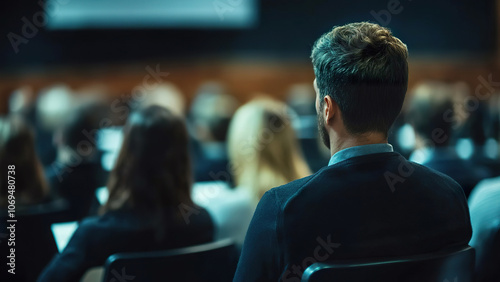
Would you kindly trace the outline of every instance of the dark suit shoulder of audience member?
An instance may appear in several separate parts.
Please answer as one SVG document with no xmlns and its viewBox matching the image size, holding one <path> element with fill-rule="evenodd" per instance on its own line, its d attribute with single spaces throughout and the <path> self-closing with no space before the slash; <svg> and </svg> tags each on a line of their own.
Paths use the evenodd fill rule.
<svg viewBox="0 0 500 282">
<path fill-rule="evenodd" d="M 469 244 L 476 249 L 476 271 L 475 278 L 477 282 L 496 281 L 500 276 L 500 270 L 498 267 L 498 262 L 500 259 L 500 177 L 487 179 L 479 183 L 477 187 L 472 192 L 469 199 L 469 204 L 472 226 L 474 232 Z"/>
<path fill-rule="evenodd" d="M 249 229 L 242 254 L 240 277 L 248 277 L 250 281 L 262 279 L 270 281 L 276 278 L 291 279 L 298 274 L 297 270 L 304 271 L 305 258 L 314 258 L 318 261 L 325 259 L 334 260 L 379 257 L 389 257 L 428 253 L 455 246 L 467 245 L 472 233 L 466 199 L 460 186 L 449 177 L 426 167 L 407 161 L 397 153 L 382 153 L 351 158 L 325 168 L 310 176 L 273 189 L 266 193 L 258 206 Z M 400 165 L 412 173 L 402 182 L 398 181 Z M 261 257 L 261 261 L 246 261 L 254 257 Z M 321 259 L 316 257 L 318 247 L 321 251 Z"/>
<path fill-rule="evenodd" d="M 117 252 L 152 251 L 205 243 L 213 240 L 214 230 L 212 220 L 206 211 L 194 205 L 190 197 L 191 175 L 188 151 L 187 132 L 183 119 L 165 108 L 158 106 L 151 106 L 134 113 L 129 118 L 124 128 L 124 140 L 115 167 L 111 173 L 107 186 L 109 193 L 108 199 L 102 210 L 103 215 L 83 221 L 62 253 L 53 258 L 50 264 L 39 277 L 39 281 L 76 281 L 89 267 L 103 265 L 107 257 Z M 191 214 L 192 209 L 196 209 L 196 213 Z"/>
<path fill-rule="evenodd" d="M 421 164 L 445 174 L 449 176 L 459 183 L 463 189 L 467 198 L 474 187 L 482 180 L 493 176 L 488 168 L 472 161 L 473 160 L 465 160 L 460 158 L 452 147 L 442 148 L 438 147 L 431 151 L 422 154 L 428 157 L 423 160 L 417 162 Z M 409 158 L 413 161 L 412 157 L 423 151 L 417 151 Z"/>
</svg>

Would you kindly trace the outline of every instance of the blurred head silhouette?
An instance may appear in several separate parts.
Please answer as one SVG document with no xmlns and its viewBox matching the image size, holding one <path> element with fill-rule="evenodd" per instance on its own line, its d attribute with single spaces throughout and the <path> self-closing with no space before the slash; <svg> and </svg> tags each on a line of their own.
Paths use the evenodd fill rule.
<svg viewBox="0 0 500 282">
<path fill-rule="evenodd" d="M 74 101 L 74 97 L 73 93 L 69 87 L 61 84 L 48 87 L 41 91 L 37 99 L 37 126 L 40 126 L 43 130 L 52 131 L 61 125 L 67 116 L 71 111 Z"/>
<path fill-rule="evenodd" d="M 203 142 L 225 142 L 230 121 L 238 105 L 238 103 L 234 97 L 227 94 L 223 86 L 214 82 L 202 84 L 192 104 L 190 114 L 194 127 L 197 138 Z"/>
<path fill-rule="evenodd" d="M 237 110 L 230 125 L 228 136 L 229 155 L 236 186 L 248 189 L 257 201 L 269 188 L 279 186 L 289 182 L 309 175 L 310 171 L 302 156 L 291 122 L 289 114 L 290 110 L 284 103 L 268 98 L 259 98 L 244 105 Z"/>
<path fill-rule="evenodd" d="M 71 114 L 64 120 L 62 125 L 56 131 L 54 137 L 54 142 L 58 149 L 58 161 L 62 163 L 69 163 L 74 162 L 73 157 L 78 160 L 89 161 L 97 156 L 97 145 L 96 136 L 93 136 L 93 132 L 100 128 L 101 122 L 103 120 L 108 116 L 108 107 L 103 103 L 96 101 L 91 101 L 74 108 Z"/>
<path fill-rule="evenodd" d="M 440 82 L 423 82 L 414 89 L 406 114 L 406 118 L 408 122 L 414 129 L 417 139 L 417 147 L 421 148 L 429 145 L 437 147 L 444 147 L 449 145 L 455 118 L 455 112 L 453 102 L 453 88 L 448 84 Z"/>
<path fill-rule="evenodd" d="M 316 95 L 314 88 L 308 83 L 297 84 L 291 85 L 288 91 L 287 98 L 287 103 L 299 116 L 303 116 L 316 115 L 315 107 L 315 103 Z"/>
<path fill-rule="evenodd" d="M 155 105 L 164 107 L 170 110 L 171 112 L 180 116 L 184 116 L 185 112 L 185 99 L 178 87 L 171 83 L 162 83 L 160 84 L 156 84 L 148 88 L 137 101 L 133 101 L 137 104 L 133 104 L 134 107 L 145 108 Z"/>
<path fill-rule="evenodd" d="M 5 169 L 11 165 L 15 166 L 15 182 L 16 204 L 34 204 L 42 201 L 48 193 L 48 188 L 45 181 L 42 167 L 35 151 L 34 136 L 33 130 L 20 116 L 14 115 L 0 119 L 0 166 Z M 1 200 L 0 205 L 4 206 L 7 202 L 8 191 L 7 182 L 7 173 L 0 174 L 0 196 Z"/>
<path fill-rule="evenodd" d="M 111 173 L 108 184 L 109 198 L 104 207 L 104 211 L 126 208 L 137 208 L 156 209 L 164 207 L 175 207 L 181 203 L 191 204 L 190 192 L 191 178 L 191 171 L 188 153 L 188 140 L 186 128 L 183 119 L 165 107 L 151 106 L 131 114 L 124 128 L 124 140 L 115 167 Z"/>
<path fill-rule="evenodd" d="M 359 22 L 336 27 L 331 31 L 321 36 L 314 44 L 311 56 L 316 78 L 314 84 L 317 95 L 316 106 L 319 130 L 324 143 L 334 152 L 345 147 L 345 140 L 357 140 L 350 145 L 361 145 L 360 142 L 373 143 L 386 142 L 388 131 L 401 109 L 407 88 L 408 78 L 407 47 L 386 28 L 367 22 Z"/>
</svg>

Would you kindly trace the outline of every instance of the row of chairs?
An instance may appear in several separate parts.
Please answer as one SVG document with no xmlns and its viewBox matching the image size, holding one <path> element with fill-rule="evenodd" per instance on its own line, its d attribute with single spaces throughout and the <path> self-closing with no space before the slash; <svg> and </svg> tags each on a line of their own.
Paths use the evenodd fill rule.
<svg viewBox="0 0 500 282">
<path fill-rule="evenodd" d="M 196 281 L 232 281 L 232 275 L 236 269 L 237 253 L 235 246 L 231 240 L 227 239 L 221 241 L 190 247 L 172 250 L 141 253 L 123 253 L 110 256 L 106 262 L 103 281 L 125 281 L 135 279 L 139 281 L 179 281 L 183 282 Z M 328 281 L 343 282 L 380 281 L 388 282 L 397 281 L 414 282 L 418 281 L 439 282 L 465 282 L 472 281 L 475 255 L 473 248 L 469 246 L 465 248 L 443 251 L 432 254 L 386 259 L 314 263 L 305 270 L 301 282 L 324 282 Z"/>
<path fill-rule="evenodd" d="M 230 239 L 178 249 L 150 252 L 114 254 L 107 259 L 104 269 L 103 281 L 125 281 L 129 278 L 135 281 L 231 281 L 235 272 L 239 254 L 238 250 Z M 303 282 L 342 281 L 411 281 L 461 282 L 472 281 L 475 257 L 474 248 L 468 247 L 463 249 L 418 256 L 371 260 L 324 262 L 313 264 L 306 269 L 302 278 Z M 27 212 L 17 221 L 21 223 L 16 231 L 16 239 L 24 244 L 18 244 L 27 248 L 26 256 L 19 254 L 19 264 L 21 273 L 23 264 L 29 265 L 26 273 L 38 274 L 44 265 L 35 266 L 33 262 L 47 261 L 57 252 L 50 229 L 50 223 L 64 221 L 65 205 L 58 205 L 49 212 Z M 5 240 L 1 245 L 6 248 Z M 44 258 L 42 252 L 46 252 Z M 29 257 L 32 259 L 23 260 Z M 37 250 L 35 255 L 33 250 Z M 34 279 L 25 279 L 29 281 Z"/>
</svg>

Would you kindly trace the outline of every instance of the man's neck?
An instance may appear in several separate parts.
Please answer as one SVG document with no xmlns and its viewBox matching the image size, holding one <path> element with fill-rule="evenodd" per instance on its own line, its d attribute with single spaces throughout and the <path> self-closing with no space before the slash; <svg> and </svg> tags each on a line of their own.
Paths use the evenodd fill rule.
<svg viewBox="0 0 500 282">
<path fill-rule="evenodd" d="M 364 145 L 388 143 L 387 136 L 384 134 L 377 132 L 372 132 L 354 136 L 350 135 L 339 137 L 330 136 L 330 148 L 331 156 L 340 151 L 347 148 Z"/>
</svg>

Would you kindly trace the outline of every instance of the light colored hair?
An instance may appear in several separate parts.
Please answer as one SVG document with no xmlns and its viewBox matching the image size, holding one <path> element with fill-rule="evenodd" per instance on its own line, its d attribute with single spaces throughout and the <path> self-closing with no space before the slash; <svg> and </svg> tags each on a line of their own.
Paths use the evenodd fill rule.
<svg viewBox="0 0 500 282">
<path fill-rule="evenodd" d="M 306 176 L 311 173 L 303 157 L 291 124 L 290 108 L 283 103 L 269 98 L 258 98 L 246 104 L 237 110 L 230 124 L 228 135 L 228 145 L 229 157 L 236 186 L 240 189 L 246 189 L 254 196 L 257 202 L 266 191 L 272 188 Z"/>
</svg>

